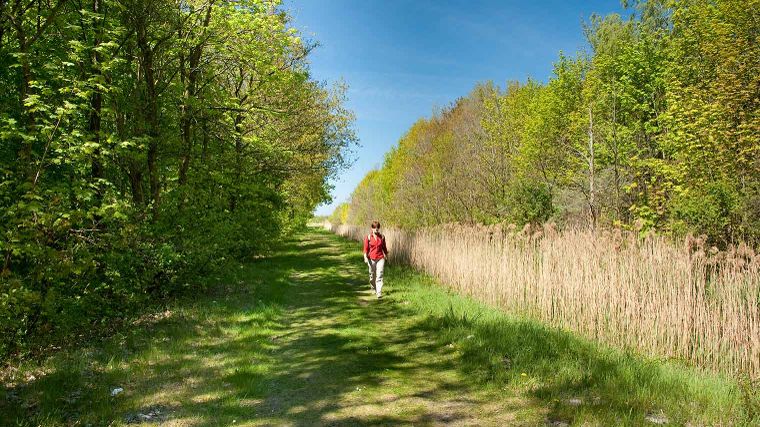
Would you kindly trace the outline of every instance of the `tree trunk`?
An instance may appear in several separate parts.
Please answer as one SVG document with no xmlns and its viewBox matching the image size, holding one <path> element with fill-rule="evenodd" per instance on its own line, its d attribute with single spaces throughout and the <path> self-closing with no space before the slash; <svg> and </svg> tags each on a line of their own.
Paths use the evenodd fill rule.
<svg viewBox="0 0 760 427">
<path fill-rule="evenodd" d="M 102 93 L 98 88 L 94 88 L 90 101 L 90 113 L 88 130 L 96 146 L 95 150 L 93 154 L 91 167 L 92 171 L 92 177 L 97 180 L 104 177 L 103 165 L 100 158 L 101 154 L 100 144 L 101 142 L 101 123 L 102 101 Z M 92 76 L 101 76 L 100 63 L 101 59 L 97 49 L 101 42 L 101 27 L 95 29 L 94 33 L 92 61 Z M 97 15 L 102 13 L 101 0 L 93 0 L 93 13 Z M 101 192 L 100 185 L 98 184 L 98 195 L 100 198 Z"/>
<path fill-rule="evenodd" d="M 143 172 L 140 164 L 133 159 L 130 159 L 127 167 L 128 171 L 128 175 L 133 202 L 135 206 L 142 206 L 145 204 L 145 200 L 143 188 Z"/>
<path fill-rule="evenodd" d="M 184 86 L 183 99 L 183 104 L 181 108 L 180 129 L 182 144 L 182 152 L 180 161 L 178 181 L 179 185 L 184 185 L 187 181 L 187 175 L 190 165 L 192 157 L 193 140 L 192 135 L 192 125 L 194 110 L 192 103 L 193 99 L 197 96 L 197 83 L 200 72 L 200 61 L 205 43 L 202 36 L 202 41 L 200 42 L 191 49 L 187 59 L 183 56 L 180 57 L 180 74 L 182 82 Z M 213 1 L 208 4 L 203 23 L 203 31 L 207 28 L 210 22 Z"/>
<path fill-rule="evenodd" d="M 18 82 L 19 86 L 18 98 L 23 123 L 27 133 L 32 133 L 35 122 L 34 114 L 25 107 L 25 101 L 30 93 L 30 84 L 32 80 L 31 68 L 29 62 L 29 49 L 26 32 L 23 27 L 24 17 L 24 6 L 20 0 L 15 0 L 13 8 L 14 20 L 12 21 L 18 45 L 19 55 L 19 60 L 21 68 L 21 77 Z M 21 167 L 27 169 L 27 174 L 31 179 L 32 173 L 32 154 L 33 144 L 31 140 L 22 140 L 19 152 L 19 158 L 21 162 Z"/>
<path fill-rule="evenodd" d="M 208 118 L 204 116 L 203 118 L 202 133 L 202 139 L 201 162 L 205 163 L 207 156 L 208 144 L 209 140 L 208 123 Z"/>
<path fill-rule="evenodd" d="M 235 185 L 239 184 L 242 174 L 242 162 L 243 150 L 242 131 L 241 126 L 243 118 L 241 114 L 236 115 L 234 123 L 236 133 L 235 140 L 235 167 L 236 181 Z M 233 213 L 237 205 L 236 189 L 234 185 L 230 200 L 230 211 Z"/>
<path fill-rule="evenodd" d="M 152 208 L 154 221 L 158 216 L 160 201 L 160 178 L 158 172 L 158 140 L 159 132 L 158 105 L 156 85 L 154 74 L 154 49 L 150 47 L 145 32 L 145 28 L 139 28 L 138 46 L 141 53 L 141 59 L 144 72 L 145 92 L 144 120 L 148 127 L 147 131 L 148 139 L 147 166 L 150 191 L 150 202 L 152 202 Z"/>
</svg>

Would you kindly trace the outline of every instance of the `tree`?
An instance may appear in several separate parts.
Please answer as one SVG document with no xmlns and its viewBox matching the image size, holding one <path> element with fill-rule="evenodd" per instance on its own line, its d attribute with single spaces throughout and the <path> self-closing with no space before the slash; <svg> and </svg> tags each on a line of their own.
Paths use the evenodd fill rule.
<svg viewBox="0 0 760 427">
<path fill-rule="evenodd" d="M 85 2 L 0 2 L 0 192 L 3 264 L 0 285 L 0 353 L 18 349 L 33 339 L 63 337 L 77 326 L 116 317 L 145 303 L 198 286 L 196 276 L 221 267 L 225 260 L 265 252 L 282 233 L 303 226 L 316 205 L 329 199 L 327 181 L 350 162 L 350 151 L 355 142 L 352 113 L 345 108 L 345 85 L 330 88 L 310 78 L 306 57 L 315 44 L 304 42 L 277 0 L 222 1 L 92 0 Z"/>
</svg>

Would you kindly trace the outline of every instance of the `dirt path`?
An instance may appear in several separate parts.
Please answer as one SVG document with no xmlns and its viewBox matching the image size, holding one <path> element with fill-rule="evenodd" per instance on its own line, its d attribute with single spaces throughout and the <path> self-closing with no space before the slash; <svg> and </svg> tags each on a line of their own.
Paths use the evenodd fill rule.
<svg viewBox="0 0 760 427">
<path fill-rule="evenodd" d="M 246 263 L 211 285 L 217 291 L 136 322 L 123 333 L 90 347 L 58 354 L 40 366 L 21 366 L 14 381 L 5 384 L 0 395 L 0 425 L 119 425 L 135 423 L 175 426 L 260 425 L 539 425 L 547 419 L 536 406 L 498 390 L 484 391 L 457 370 L 457 349 L 440 341 L 440 319 L 432 319 L 413 306 L 426 303 L 408 299 L 400 284 L 393 284 L 393 265 L 385 299 L 377 301 L 370 291 L 358 246 L 326 233 L 311 232 L 283 245 L 273 256 Z"/>
<path fill-rule="evenodd" d="M 523 400 L 496 392 L 486 393 L 469 383 L 456 368 L 456 353 L 451 346 L 441 346 L 436 338 L 437 326 L 403 307 L 406 303 L 390 281 L 385 299 L 377 301 L 366 283 L 364 269 L 357 254 L 346 254 L 346 248 L 335 244 L 334 238 L 319 234 L 309 234 L 287 254 L 272 264 L 300 267 L 287 276 L 286 286 L 280 289 L 283 313 L 270 356 L 271 367 L 263 396 L 256 401 L 257 412 L 265 417 L 255 422 L 300 425 L 405 424 L 512 425 L 524 423 L 534 425 L 541 420 L 535 410 Z"/>
</svg>

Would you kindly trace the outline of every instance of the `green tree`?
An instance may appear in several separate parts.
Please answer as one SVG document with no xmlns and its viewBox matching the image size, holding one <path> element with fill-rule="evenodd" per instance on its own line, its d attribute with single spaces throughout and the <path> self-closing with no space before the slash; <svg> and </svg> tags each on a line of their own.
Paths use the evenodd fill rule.
<svg viewBox="0 0 760 427">
<path fill-rule="evenodd" d="M 0 217 L 3 264 L 0 282 L 0 353 L 21 349 L 32 342 L 64 337 L 77 327 L 124 315 L 147 302 L 195 288 L 197 275 L 221 267 L 226 259 L 263 252 L 284 232 L 304 225 L 316 205 L 329 199 L 327 181 L 350 162 L 351 148 L 355 142 L 352 113 L 345 109 L 345 86 L 328 88 L 310 78 L 306 57 L 315 45 L 303 41 L 278 0 L 168 2 L 163 0 L 90 0 L 83 2 L 63 0 L 56 2 L 0 2 Z"/>
</svg>

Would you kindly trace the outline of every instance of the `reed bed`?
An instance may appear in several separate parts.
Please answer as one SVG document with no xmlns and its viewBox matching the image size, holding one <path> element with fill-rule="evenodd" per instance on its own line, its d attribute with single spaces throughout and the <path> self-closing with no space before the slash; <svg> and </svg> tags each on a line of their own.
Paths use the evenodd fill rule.
<svg viewBox="0 0 760 427">
<path fill-rule="evenodd" d="M 440 227 L 410 231 L 385 229 L 391 262 L 408 264 L 430 274 L 457 291 L 512 312 L 618 347 L 665 358 L 681 359 L 697 366 L 733 375 L 747 375 L 754 380 L 760 378 L 760 255 L 744 244 L 722 251 L 706 247 L 703 239 L 688 237 L 680 245 L 662 236 L 651 236 L 641 239 L 631 233 L 574 229 L 558 231 L 551 225 L 519 230 L 512 226 L 481 226 L 445 225 Z M 345 237 L 361 241 L 368 229 L 346 225 L 332 226 L 327 222 L 326 229 Z"/>
</svg>

